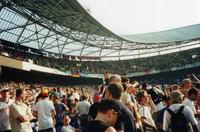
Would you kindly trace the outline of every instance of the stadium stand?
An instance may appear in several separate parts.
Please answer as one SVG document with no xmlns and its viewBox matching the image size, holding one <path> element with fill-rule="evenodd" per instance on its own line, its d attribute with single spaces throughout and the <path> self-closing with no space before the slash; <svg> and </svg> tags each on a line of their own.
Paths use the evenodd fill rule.
<svg viewBox="0 0 200 132">
<path fill-rule="evenodd" d="M 120 131 L 129 132 L 156 132 L 171 131 L 190 132 L 188 131 L 199 132 L 198 127 L 200 128 L 200 98 L 199 94 L 200 78 L 200 44 L 199 24 L 163 32 L 131 36 L 120 36 L 113 33 L 106 28 L 97 21 L 75 0 L 1 0 L 0 3 L 0 131 L 13 132 L 86 132 L 94 131 L 101 132 L 107 131 L 112 132 Z M 187 34 L 182 32 L 187 30 Z M 169 37 L 173 35 L 173 39 Z"/>
</svg>

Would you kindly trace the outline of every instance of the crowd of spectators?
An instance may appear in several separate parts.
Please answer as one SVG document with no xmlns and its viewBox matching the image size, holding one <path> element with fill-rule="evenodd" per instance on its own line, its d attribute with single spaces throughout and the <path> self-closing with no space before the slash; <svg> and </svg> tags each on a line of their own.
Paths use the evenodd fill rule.
<svg viewBox="0 0 200 132">
<path fill-rule="evenodd" d="M 72 116 L 74 117 L 72 123 L 74 127 L 67 128 L 63 128 L 67 130 L 66 131 L 77 128 L 77 132 L 79 130 L 78 126 L 78 122 L 76 120 L 79 114 L 79 109 L 78 102 L 86 99 L 91 102 L 90 94 L 94 93 L 94 89 L 87 86 L 81 89 L 77 87 L 78 88 L 66 87 L 46 87 L 39 84 L 28 84 L 24 82 L 2 82 L 0 85 L 0 115 L 2 115 L 0 118 L 0 131 L 2 131 L 13 128 L 12 129 L 13 132 L 20 132 L 22 131 L 27 132 L 31 132 L 28 126 L 30 125 L 32 127 L 31 130 L 36 131 L 39 129 L 45 129 L 46 127 L 54 127 L 54 124 L 58 132 L 62 130 L 61 124 L 63 127 L 63 122 L 68 126 Z M 55 110 L 56 113 L 54 114 L 55 118 L 51 122 L 49 119 L 45 119 L 49 113 L 51 118 L 51 110 Z M 10 116 L 10 120 L 8 117 L 4 118 L 8 113 Z M 10 107 L 10 114 L 9 111 L 4 109 Z M 45 100 L 40 103 L 36 105 L 41 100 Z M 20 116 L 19 121 L 18 120 L 16 116 Z M 43 108 L 46 111 L 41 112 Z M 39 121 L 44 120 L 41 122 Z"/>
<path fill-rule="evenodd" d="M 196 64 L 200 63 L 200 55 L 199 48 L 192 49 L 169 54 L 161 55 L 152 57 L 133 59 L 129 60 L 107 61 L 83 61 L 79 60 L 79 61 L 75 59 L 71 60 L 65 58 L 52 56 L 52 57 L 45 56 L 44 54 L 36 52 L 28 52 L 22 49 L 13 48 L 11 47 L 1 46 L 0 49 L 0 54 L 6 56 L 20 60 L 32 63 L 39 65 L 57 69 L 65 72 L 66 71 L 70 71 L 73 73 L 81 73 L 98 74 L 102 74 L 106 69 L 109 73 L 125 75 L 129 73 L 142 72 L 146 72 L 146 73 L 150 72 L 154 70 L 161 71 L 167 71 L 175 67 L 183 67 L 189 64 Z"/>
<path fill-rule="evenodd" d="M 193 74 L 191 74 L 179 84 L 169 85 L 163 88 L 159 85 L 150 85 L 146 83 L 142 84 L 136 81 L 129 82 L 131 81 L 127 78 L 118 75 L 110 75 L 108 84 L 103 85 L 97 89 L 87 88 L 86 87 L 81 89 L 61 86 L 53 87 L 46 87 L 39 84 L 27 84 L 23 82 L 2 82 L 0 85 L 0 131 L 27 132 L 80 132 L 95 132 L 93 131 L 102 132 L 114 132 L 118 131 L 131 132 L 174 132 L 176 131 L 187 132 L 191 131 L 198 132 L 200 113 L 200 95 L 199 91 L 200 87 L 200 80 Z M 174 119 L 174 118 L 178 112 L 178 117 Z"/>
</svg>

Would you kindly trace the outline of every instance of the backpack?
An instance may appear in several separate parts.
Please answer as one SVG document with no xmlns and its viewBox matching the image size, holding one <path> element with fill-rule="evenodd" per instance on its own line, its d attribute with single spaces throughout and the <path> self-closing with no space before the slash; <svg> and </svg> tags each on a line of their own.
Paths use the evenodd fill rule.
<svg viewBox="0 0 200 132">
<path fill-rule="evenodd" d="M 173 132 L 189 132 L 188 123 L 188 121 L 187 121 L 185 116 L 182 112 L 184 108 L 184 106 L 181 106 L 178 111 L 179 112 L 175 113 L 171 110 L 168 108 L 167 110 L 168 112 L 171 116 L 170 123 L 171 123 L 170 127 L 172 131 Z"/>
<path fill-rule="evenodd" d="M 147 90 L 148 94 L 150 94 L 152 99 L 155 104 L 156 105 L 162 101 L 162 99 L 158 93 L 157 94 L 156 88 L 152 87 L 154 88 L 152 88 L 149 90 Z"/>
</svg>

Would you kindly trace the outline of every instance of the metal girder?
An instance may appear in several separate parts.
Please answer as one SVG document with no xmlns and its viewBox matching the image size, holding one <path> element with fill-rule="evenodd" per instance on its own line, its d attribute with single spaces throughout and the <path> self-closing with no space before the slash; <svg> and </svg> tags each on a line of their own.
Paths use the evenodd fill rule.
<svg viewBox="0 0 200 132">
<path fill-rule="evenodd" d="M 19 26 L 11 22 L 13 18 L 9 21 L 14 25 L 8 29 L 1 31 L 0 32 L 7 32 L 14 35 L 18 36 L 17 42 L 26 43 L 33 41 L 38 43 L 38 48 L 44 50 L 56 48 L 57 46 L 59 54 L 66 53 L 71 53 L 76 51 L 80 51 L 80 56 L 85 55 L 89 55 L 95 52 L 99 52 L 99 57 L 111 57 L 110 54 L 116 55 L 114 57 L 125 56 L 129 56 L 131 52 L 138 51 L 138 55 L 143 54 L 160 51 L 164 50 L 166 47 L 181 44 L 176 42 L 168 43 L 147 43 L 133 42 L 122 38 L 114 34 L 102 26 L 95 20 L 86 12 L 80 8 L 76 1 L 70 0 L 48 0 L 44 1 L 36 0 L 1 0 L 0 11 L 4 7 L 11 9 L 11 11 L 22 16 L 27 19 L 27 23 Z M 82 48 L 72 50 L 65 53 L 65 46 L 74 42 L 82 44 Z M 30 22 L 34 23 L 35 29 L 33 29 L 33 33 L 25 38 L 23 34 L 25 30 L 30 30 L 26 27 L 32 24 Z M 20 34 L 16 34 L 9 31 L 17 28 L 23 28 Z M 86 49 L 90 47 L 95 47 L 101 49 L 94 49 L 97 51 L 85 52 L 83 51 Z M 107 49 L 111 51 L 110 52 L 102 56 L 103 49 Z M 42 29 L 48 29 L 47 33 L 41 34 Z M 123 55 L 121 51 L 126 51 L 129 50 L 130 52 L 123 53 Z M 40 30 L 38 30 L 38 26 L 44 27 Z M 146 50 L 148 51 L 144 53 L 139 52 Z M 47 41 L 49 36 L 51 38 L 49 39 L 50 43 Z M 51 36 L 57 36 L 55 39 Z M 66 37 L 60 40 L 58 40 L 62 37 Z M 154 51 L 148 49 L 156 49 Z M 117 56 L 116 54 L 115 52 L 119 52 Z M 40 42 L 42 38 L 43 42 Z M 135 55 L 134 53 L 130 55 Z M 53 32 L 53 34 L 49 33 Z"/>
<path fill-rule="evenodd" d="M 60 54 L 62 54 L 65 46 L 69 44 L 67 41 L 68 41 L 68 38 L 66 38 L 66 40 L 62 45 L 61 51 Z"/>
<path fill-rule="evenodd" d="M 81 48 L 77 49 L 75 49 L 64 53 L 68 53 L 66 54 L 71 53 L 77 51 L 81 51 L 83 49 Z M 89 48 L 91 47 L 85 47 L 85 49 Z"/>
<path fill-rule="evenodd" d="M 21 37 L 24 32 L 24 31 L 28 25 L 29 21 L 28 19 L 26 23 L 24 26 L 24 27 L 19 35 L 19 36 L 16 42 L 18 43 Z"/>
<path fill-rule="evenodd" d="M 45 48 L 49 46 L 52 46 L 51 48 L 57 47 L 56 45 L 53 45 L 54 44 L 54 42 L 58 41 L 55 39 L 51 43 L 46 44 L 46 46 L 43 47 L 43 49 L 45 49 L 45 50 L 49 48 Z M 59 40 L 62 36 L 58 37 Z M 53 45 L 53 46 L 52 45 Z"/>
<path fill-rule="evenodd" d="M 121 43 L 121 47 L 119 51 L 118 56 L 120 56 L 121 51 L 123 44 L 123 40 Z"/>
<path fill-rule="evenodd" d="M 88 33 L 85 39 L 85 42 L 80 53 L 80 56 L 82 56 L 83 51 L 86 45 L 88 37 Z"/>
<path fill-rule="evenodd" d="M 100 51 L 99 56 L 100 57 L 102 53 L 104 47 L 104 43 L 105 43 L 107 37 L 104 37 L 104 40 Z"/>
<path fill-rule="evenodd" d="M 56 43 L 57 45 L 56 46 L 58 50 L 59 54 L 60 53 L 60 49 L 58 40 L 60 39 L 58 37 L 56 33 Z M 61 35 L 61 37 L 62 37 L 62 36 Z"/>
<path fill-rule="evenodd" d="M 49 32 L 50 34 L 51 30 L 52 29 L 48 30 L 48 32 L 44 38 L 44 40 L 41 45 L 41 49 L 42 49 L 45 42 L 47 38 L 48 36 L 49 38 Z"/>
<path fill-rule="evenodd" d="M 40 49 L 40 45 L 39 40 L 37 28 L 35 23 L 34 25 L 35 29 L 35 33 L 37 40 L 38 45 L 38 49 Z"/>
<path fill-rule="evenodd" d="M 38 18 L 33 18 L 36 16 L 33 15 L 31 19 L 39 24 L 40 24 L 42 23 L 40 22 L 45 22 L 46 27 L 47 26 L 49 25 L 48 22 L 46 24 L 45 20 L 46 21 L 48 20 L 43 19 L 36 17 Z M 21 14 L 27 17 L 31 17 L 24 11 L 26 10 L 21 9 L 20 12 L 24 12 Z M 71 37 L 71 39 L 77 40 L 76 39 L 76 38 Z M 91 44 L 87 45 L 90 46 L 91 46 Z M 40 19 L 40 21 L 37 20 Z M 18 9 L 13 9 L 16 10 Z M 44 26 L 43 24 L 42 26 Z M 15 6 L 15 8 L 16 8 L 16 7 Z M 88 27 L 87 26 L 87 28 L 88 28 Z M 95 28 L 95 30 L 96 30 L 96 29 Z M 41 21 L 41 20 L 42 20 L 42 21 Z"/>
<path fill-rule="evenodd" d="M 118 50 L 112 51 L 100 57 L 104 57 L 108 55 L 112 54 L 116 52 L 120 52 Z M 115 57 L 116 57 L 116 56 L 115 55 Z"/>
<path fill-rule="evenodd" d="M 18 42 L 20 43 L 24 43 L 24 40 L 26 40 L 35 35 L 35 31 L 31 31 L 34 33 L 30 35 L 24 39 Z M 45 29 L 43 28 L 38 31 L 39 32 L 43 30 Z M 36 40 L 38 40 L 37 37 Z M 34 24 L 35 24 L 35 23 L 34 22 Z"/>
<path fill-rule="evenodd" d="M 34 24 L 32 23 L 26 24 L 26 23 L 22 25 L 19 25 L 5 29 L 1 30 L 0 33 L 0 34 L 4 32 L 6 32 L 10 30 L 13 30 L 19 28 L 23 28 L 23 30 L 25 26 L 26 27 L 28 25 Z"/>
<path fill-rule="evenodd" d="M 102 50 L 98 50 L 96 51 L 92 51 L 89 53 L 83 55 L 86 56 L 87 56 L 92 54 L 96 52 L 100 52 Z"/>
<path fill-rule="evenodd" d="M 76 39 L 71 36 L 68 36 L 72 38 L 70 39 L 74 39 L 73 40 L 81 42 L 79 39 Z M 95 46 L 96 45 L 92 45 L 88 43 L 90 47 L 91 46 Z M 30 35 L 28 38 L 31 37 Z M 65 32 L 64 34 L 66 34 Z M 43 25 L 42 24 L 42 26 L 43 26 Z M 54 29 L 54 31 L 55 31 L 55 30 Z M 62 35 L 62 34 L 61 33 L 61 35 Z M 24 41 L 24 40 L 23 39 L 23 41 Z"/>
</svg>

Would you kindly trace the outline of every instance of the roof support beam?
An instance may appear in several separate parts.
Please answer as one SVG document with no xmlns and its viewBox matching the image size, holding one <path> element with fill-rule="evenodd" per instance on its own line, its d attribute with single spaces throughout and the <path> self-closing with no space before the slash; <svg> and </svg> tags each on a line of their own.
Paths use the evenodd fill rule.
<svg viewBox="0 0 200 132">
<path fill-rule="evenodd" d="M 46 40 L 49 35 L 49 34 L 51 31 L 51 29 L 49 29 L 48 32 L 44 38 L 44 40 L 41 45 L 41 49 L 43 49 L 43 46 Z"/>
<path fill-rule="evenodd" d="M 121 44 L 118 55 L 118 58 L 120 56 L 123 44 L 123 40 L 121 43 Z"/>
<path fill-rule="evenodd" d="M 104 47 L 105 42 L 107 37 L 105 36 L 103 41 L 101 49 L 99 55 L 100 58 Z"/>
<path fill-rule="evenodd" d="M 89 34 L 87 34 L 85 39 L 85 43 L 84 43 L 80 53 L 80 56 L 82 56 L 83 51 L 86 45 L 88 37 Z"/>
<path fill-rule="evenodd" d="M 9 32 L 7 31 L 13 30 L 19 28 L 23 28 L 22 32 L 26 26 L 34 24 L 32 23 L 27 24 L 27 21 L 25 24 L 12 27 L 5 29 L 0 31 L 0 34 L 4 32 Z"/>
<path fill-rule="evenodd" d="M 17 42 L 22 43 L 26 43 L 23 41 L 28 39 L 31 40 L 29 38 L 35 35 L 35 31 L 31 31 L 34 33 L 32 34 L 20 41 Z M 43 28 L 39 30 L 38 33 L 43 30 L 45 29 Z M 37 39 L 38 38 L 34 39 L 37 40 Z M 30 42 L 29 40 L 28 42 Z"/>
<path fill-rule="evenodd" d="M 118 50 L 113 50 L 115 51 L 112 51 L 100 57 L 104 57 L 113 53 L 118 52 Z M 117 57 L 116 55 L 115 57 Z"/>
<path fill-rule="evenodd" d="M 0 13 L 3 8 L 4 7 L 2 3 L 0 3 Z"/>
<path fill-rule="evenodd" d="M 64 43 L 62 48 L 61 49 L 60 55 L 61 53 L 62 55 L 64 47 L 68 44 L 70 43 L 67 42 L 69 38 L 69 35 L 66 39 L 66 41 Z M 71 31 L 70 30 L 70 32 L 71 32 Z"/>
</svg>

